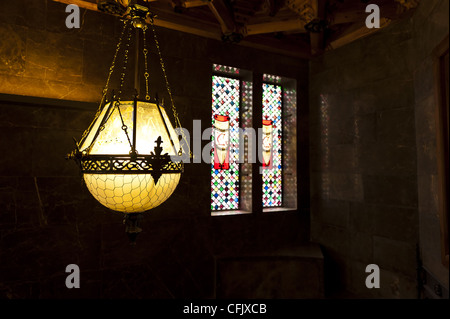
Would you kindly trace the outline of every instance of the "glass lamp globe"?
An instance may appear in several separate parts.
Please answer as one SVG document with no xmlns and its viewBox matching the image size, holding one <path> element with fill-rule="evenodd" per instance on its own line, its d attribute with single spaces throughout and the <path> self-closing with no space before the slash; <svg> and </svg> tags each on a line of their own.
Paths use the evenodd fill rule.
<svg viewBox="0 0 450 319">
<path fill-rule="evenodd" d="M 89 191 L 96 200 L 109 209 L 125 213 L 141 213 L 156 207 L 162 203 L 170 197 L 179 183 L 181 173 L 163 173 L 155 178 L 153 174 L 140 170 L 136 163 L 132 162 L 130 155 L 130 146 L 134 140 L 133 134 L 134 114 L 134 101 L 113 101 L 105 105 L 100 114 L 92 124 L 88 134 L 80 147 L 80 151 L 84 156 L 95 155 L 103 155 L 118 158 L 123 156 L 125 164 L 131 165 L 132 169 L 115 174 L 114 171 L 97 173 L 83 173 L 84 180 Z M 136 101 L 136 132 L 135 147 L 137 155 L 151 155 L 157 146 L 162 148 L 161 154 L 176 155 L 180 147 L 177 136 L 163 106 L 148 102 Z"/>
</svg>

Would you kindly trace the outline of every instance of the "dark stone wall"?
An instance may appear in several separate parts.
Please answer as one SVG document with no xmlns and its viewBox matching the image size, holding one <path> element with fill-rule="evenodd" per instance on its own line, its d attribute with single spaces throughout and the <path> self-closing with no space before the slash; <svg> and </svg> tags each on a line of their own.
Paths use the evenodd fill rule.
<svg viewBox="0 0 450 319">
<path fill-rule="evenodd" d="M 79 138 L 94 116 L 120 30 L 120 23 L 110 16 L 82 10 L 82 29 L 68 30 L 65 26 L 65 5 L 48 1 L 0 1 L 0 94 L 29 96 L 23 99 L 5 98 L 0 103 L 0 147 L 3 151 L 0 157 L 0 298 L 214 298 L 215 256 L 253 249 L 265 251 L 304 242 L 309 238 L 308 203 L 308 182 L 299 183 L 304 201 L 299 203 L 299 212 L 289 212 L 210 217 L 210 165 L 204 164 L 187 164 L 179 186 L 168 201 L 145 215 L 137 246 L 130 246 L 122 224 L 122 214 L 109 211 L 96 202 L 82 183 L 75 164 L 63 158 L 73 147 L 72 137 Z M 256 74 L 269 73 L 296 79 L 298 87 L 299 124 L 307 124 L 307 102 L 308 62 L 234 45 L 158 28 L 158 32 L 175 103 L 183 125 L 191 131 L 193 119 L 200 119 L 204 127 L 210 125 L 212 64 L 217 63 L 243 68 Z M 82 289 L 66 289 L 65 284 L 65 267 L 72 262 L 80 266 Z M 151 91 L 164 97 L 164 86 L 155 53 L 151 50 Z M 299 147 L 308 149 L 308 127 L 299 128 Z M 307 165 L 298 169 L 301 176 L 308 177 Z M 82 101 L 91 103 L 68 103 L 62 100 Z"/>
<path fill-rule="evenodd" d="M 421 255 L 424 267 L 442 284 L 448 289 L 449 285 L 449 270 L 441 263 L 441 252 L 440 229 L 437 201 L 438 185 L 436 153 L 436 100 L 432 51 L 440 44 L 449 33 L 449 1 L 430 1 L 418 11 L 413 20 L 415 37 L 414 47 L 415 61 L 414 78 L 415 96 L 415 117 L 417 152 L 418 200 L 420 227 L 420 237 Z"/>
<path fill-rule="evenodd" d="M 435 149 L 422 147 L 424 140 L 432 144 L 435 137 L 432 124 L 424 129 L 424 119 L 429 125 L 434 118 L 432 79 L 423 79 L 417 71 L 425 68 L 428 78 L 433 67 L 421 63 L 439 41 L 448 33 L 448 1 L 422 1 L 413 17 L 391 25 L 375 34 L 328 53 L 311 61 L 310 70 L 310 123 L 311 159 L 311 238 L 324 246 L 327 292 L 332 295 L 345 290 L 358 297 L 379 298 L 417 298 L 417 248 L 420 242 L 420 254 L 429 265 L 441 260 L 437 248 L 430 249 L 430 245 L 439 245 L 439 224 L 437 220 L 435 206 L 433 220 L 424 222 L 425 205 L 435 194 L 429 183 L 435 168 Z M 370 289 L 365 286 L 366 266 L 373 263 L 381 268 L 381 289 Z M 448 269 L 447 275 L 440 278 L 448 285 Z M 425 90 L 428 101 L 421 96 Z M 426 100 L 428 108 L 421 107 Z M 423 160 L 428 155 L 428 162 Z"/>
</svg>

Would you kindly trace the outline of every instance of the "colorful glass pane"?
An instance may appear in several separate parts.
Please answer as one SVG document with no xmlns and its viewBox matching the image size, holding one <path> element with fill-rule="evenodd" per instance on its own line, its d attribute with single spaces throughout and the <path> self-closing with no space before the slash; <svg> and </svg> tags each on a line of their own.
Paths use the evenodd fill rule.
<svg viewBox="0 0 450 319">
<path fill-rule="evenodd" d="M 225 116 L 229 116 L 229 168 L 225 169 L 214 169 L 214 138 L 212 135 L 211 177 L 211 211 L 228 210 L 234 210 L 239 209 L 239 166 L 238 162 L 239 158 L 239 115 L 240 93 L 240 80 L 214 75 L 212 78 L 212 124 L 214 128 L 215 115 Z"/>
<path fill-rule="evenodd" d="M 273 162 L 271 166 L 263 168 L 262 180 L 263 194 L 263 207 L 278 207 L 282 205 L 282 90 L 281 86 L 264 83 L 263 86 L 263 120 L 271 120 L 273 129 L 272 134 L 272 160 Z"/>
<path fill-rule="evenodd" d="M 268 74 L 264 74 L 263 77 L 263 82 L 268 82 L 273 83 L 280 84 L 281 80 L 281 77 L 279 76 Z"/>
<path fill-rule="evenodd" d="M 297 167 L 296 153 L 297 147 L 296 129 L 297 125 L 296 106 L 296 98 L 297 94 L 295 89 L 291 89 L 284 86 L 283 89 L 283 207 L 296 207 L 297 203 L 297 181 L 296 177 Z"/>
<path fill-rule="evenodd" d="M 215 72 L 224 73 L 235 75 L 238 75 L 239 73 L 239 69 L 235 67 L 221 65 L 217 64 L 213 64 L 213 69 Z"/>
</svg>

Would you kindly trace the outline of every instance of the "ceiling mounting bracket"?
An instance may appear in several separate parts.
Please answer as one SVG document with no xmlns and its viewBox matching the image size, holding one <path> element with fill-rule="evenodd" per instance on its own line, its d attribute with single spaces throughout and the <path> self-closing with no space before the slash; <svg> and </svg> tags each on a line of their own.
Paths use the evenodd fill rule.
<svg viewBox="0 0 450 319">
<path fill-rule="evenodd" d="M 326 30 L 328 24 L 326 20 L 317 19 L 313 19 L 313 20 L 304 26 L 306 31 L 310 32 L 311 33 L 319 33 Z"/>
<path fill-rule="evenodd" d="M 98 10 L 103 12 L 124 18 L 129 18 L 132 20 L 135 27 L 142 28 L 146 25 L 147 18 L 153 19 L 157 16 L 151 12 L 148 6 L 148 1 L 142 0 L 97 0 L 97 6 Z"/>
</svg>

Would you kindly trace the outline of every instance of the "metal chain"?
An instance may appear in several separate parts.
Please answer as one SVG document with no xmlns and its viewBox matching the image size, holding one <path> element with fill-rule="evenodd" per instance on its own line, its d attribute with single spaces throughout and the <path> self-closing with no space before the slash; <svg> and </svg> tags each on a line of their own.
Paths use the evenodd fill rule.
<svg viewBox="0 0 450 319">
<path fill-rule="evenodd" d="M 126 124 L 124 122 L 122 114 L 120 108 L 120 101 L 116 101 L 116 106 L 122 123 L 122 127 L 121 128 L 124 132 L 130 145 L 130 149 L 131 148 L 133 147 L 132 143 L 128 134 L 128 128 Z"/>
<path fill-rule="evenodd" d="M 149 89 L 149 83 L 148 78 L 149 80 L 148 63 L 148 52 L 146 40 L 146 28 L 144 28 L 142 29 L 143 33 L 143 44 L 144 64 L 144 76 L 145 78 L 146 92 L 145 98 L 148 102 L 150 100 Z"/>
<path fill-rule="evenodd" d="M 116 64 L 117 57 L 123 42 L 123 37 L 128 26 L 128 33 L 125 46 L 122 71 L 120 77 L 120 82 L 118 96 L 116 103 L 113 107 L 117 107 L 122 124 L 122 130 L 124 131 L 131 146 L 131 141 L 127 132 L 128 127 L 125 124 L 120 109 L 120 101 L 125 78 L 125 74 L 127 66 L 129 48 L 132 34 L 130 24 L 128 19 L 123 20 L 124 25 L 120 36 L 109 72 L 105 86 L 102 92 L 102 96 L 99 108 L 95 116 L 94 120 L 86 131 L 84 132 L 80 142 L 88 135 L 93 125 L 101 113 L 103 104 L 105 100 L 109 87 L 109 83 Z M 188 152 L 192 158 L 192 155 L 189 144 L 182 128 L 181 124 L 174 102 L 166 71 L 165 66 L 156 32 L 153 19 L 152 17 L 150 20 L 155 43 L 157 50 L 167 90 L 170 100 L 176 127 L 180 128 L 182 137 L 188 148 Z M 149 79 L 148 64 L 148 51 L 146 43 L 146 34 L 143 28 L 144 43 L 144 47 L 143 51 L 144 55 L 145 71 L 144 75 L 146 83 L 146 100 L 150 100 L 148 77 Z"/>
<path fill-rule="evenodd" d="M 123 27 L 120 38 L 119 42 L 117 45 L 116 50 L 114 55 L 112 64 L 109 70 L 109 75 L 108 73 L 107 81 L 105 87 L 103 91 L 102 102 L 103 102 L 105 98 L 109 87 L 109 83 L 113 72 L 115 67 L 116 60 L 121 46 L 122 45 L 123 37 L 128 26 L 129 21 L 126 19 L 124 19 L 123 24 L 124 24 Z"/>
<path fill-rule="evenodd" d="M 190 149 L 190 147 L 183 130 L 176 110 L 171 91 L 166 72 L 164 61 L 162 57 L 161 51 L 154 24 L 154 21 L 152 16 L 150 19 L 150 23 L 154 37 L 154 39 L 158 54 L 162 71 L 164 77 L 167 90 L 170 100 L 173 114 L 175 121 L 175 126 L 179 128 L 181 132 L 182 137 L 184 140 L 188 148 L 188 151 L 190 155 L 190 157 L 192 157 L 192 153 Z"/>
<path fill-rule="evenodd" d="M 129 50 L 132 34 L 132 32 L 131 32 L 133 28 L 130 26 L 129 25 L 128 31 L 128 35 L 125 46 L 124 54 L 124 58 L 122 70 L 120 77 L 119 91 L 118 94 L 118 101 L 120 101 L 125 78 L 128 61 L 128 56 Z"/>
<path fill-rule="evenodd" d="M 131 140 L 128 134 L 128 128 L 123 119 L 120 107 L 121 96 L 124 84 L 129 57 L 128 52 L 129 54 L 129 49 L 131 41 L 132 33 L 132 29 L 131 23 L 128 27 L 128 32 L 124 50 L 124 58 L 123 62 L 122 71 L 120 75 L 119 89 L 117 99 L 114 103 L 114 107 L 117 108 L 122 125 L 122 127 L 121 127 L 125 134 L 130 145 L 131 148 L 132 146 Z"/>
<path fill-rule="evenodd" d="M 123 22 L 123 26 L 119 40 L 116 46 L 115 54 L 114 54 L 111 66 L 110 66 L 108 75 L 106 83 L 104 88 L 102 91 L 102 97 L 100 102 L 99 107 L 94 117 L 94 119 L 91 123 L 89 127 L 84 131 L 82 136 L 80 142 L 81 143 L 89 133 L 91 130 L 93 125 L 97 120 L 101 113 L 103 104 L 105 100 L 109 87 L 109 83 L 113 72 L 114 70 L 118 54 L 120 50 L 125 32 L 127 28 L 128 23 L 128 19 L 124 19 Z M 78 143 L 78 147 L 80 146 Z"/>
</svg>

